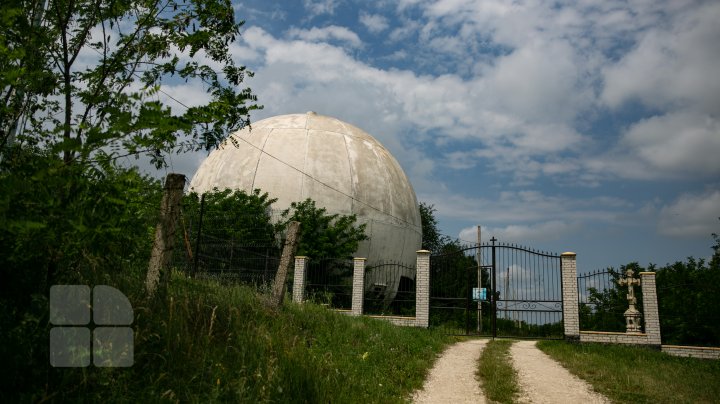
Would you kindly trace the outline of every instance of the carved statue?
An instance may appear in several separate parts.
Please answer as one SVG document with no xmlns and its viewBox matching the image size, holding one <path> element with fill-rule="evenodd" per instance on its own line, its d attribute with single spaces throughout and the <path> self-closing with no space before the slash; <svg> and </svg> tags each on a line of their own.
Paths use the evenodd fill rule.
<svg viewBox="0 0 720 404">
<path fill-rule="evenodd" d="M 632 269 L 626 269 L 625 278 L 617 280 L 618 286 L 627 286 L 628 288 L 627 298 L 629 303 L 629 308 L 625 311 L 624 315 L 626 319 L 626 333 L 641 333 L 641 329 L 640 320 L 642 315 L 636 308 L 637 300 L 634 291 L 634 286 L 640 286 L 641 282 L 639 278 L 635 278 Z"/>
</svg>

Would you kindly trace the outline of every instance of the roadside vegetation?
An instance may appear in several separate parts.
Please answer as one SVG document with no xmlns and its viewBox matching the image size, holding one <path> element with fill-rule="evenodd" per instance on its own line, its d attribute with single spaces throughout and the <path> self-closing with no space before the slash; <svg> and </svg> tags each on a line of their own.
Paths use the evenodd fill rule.
<svg viewBox="0 0 720 404">
<path fill-rule="evenodd" d="M 124 290 L 135 290 L 137 294 L 128 293 L 135 310 L 135 364 L 129 368 L 51 368 L 48 364 L 37 363 L 38 369 L 23 369 L 36 372 L 37 377 L 27 378 L 13 390 L 3 390 L 5 402 L 38 402 L 48 400 L 63 402 L 86 402 L 109 401 L 144 402 L 322 402 L 348 403 L 353 402 L 404 402 L 414 390 L 421 387 L 425 376 L 437 355 L 451 339 L 436 331 L 394 326 L 384 321 L 346 316 L 311 303 L 299 305 L 287 301 L 279 311 L 272 311 L 265 303 L 265 295 L 245 286 L 230 286 L 187 278 L 183 274 L 175 272 L 163 297 L 149 303 L 144 301 L 141 282 L 119 286 Z"/>
<path fill-rule="evenodd" d="M 520 390 L 518 383 L 517 374 L 512 365 L 509 351 L 510 347 L 514 341 L 508 340 L 493 340 L 488 342 L 481 355 L 477 373 L 481 380 L 481 385 L 486 397 L 493 402 L 504 403 L 514 403 L 518 397 Z"/>
<path fill-rule="evenodd" d="M 567 343 L 563 341 L 540 341 L 536 346 L 559 362 L 572 373 L 590 383 L 596 391 L 619 403 L 716 403 L 720 394 L 720 361 L 674 357 L 661 352 L 645 348 L 613 345 Z"/>
</svg>

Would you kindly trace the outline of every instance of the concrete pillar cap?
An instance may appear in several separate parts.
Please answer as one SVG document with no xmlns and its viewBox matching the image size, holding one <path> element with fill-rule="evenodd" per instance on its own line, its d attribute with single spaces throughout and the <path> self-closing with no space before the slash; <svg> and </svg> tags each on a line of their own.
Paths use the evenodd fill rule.
<svg viewBox="0 0 720 404">
<path fill-rule="evenodd" d="M 578 255 L 574 252 L 565 252 L 560 255 L 562 256 L 574 256 Z"/>
</svg>

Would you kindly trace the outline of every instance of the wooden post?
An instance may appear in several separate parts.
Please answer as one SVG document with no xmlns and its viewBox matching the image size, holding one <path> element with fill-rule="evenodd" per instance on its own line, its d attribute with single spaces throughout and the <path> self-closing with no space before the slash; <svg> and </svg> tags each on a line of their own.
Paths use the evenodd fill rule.
<svg viewBox="0 0 720 404">
<path fill-rule="evenodd" d="M 161 279 L 166 276 L 165 272 L 172 255 L 175 239 L 175 235 L 180 208 L 180 204 L 185 183 L 185 176 L 181 174 L 171 173 L 166 177 L 161 205 L 159 223 L 157 224 L 145 285 L 148 298 L 153 298 Z"/>
<path fill-rule="evenodd" d="M 278 270 L 273 284 L 272 293 L 271 306 L 276 309 L 280 308 L 283 302 L 286 286 L 285 285 L 291 261 L 295 255 L 297 248 L 300 223 L 296 221 L 293 221 L 289 224 L 287 236 L 284 246 Z"/>
</svg>

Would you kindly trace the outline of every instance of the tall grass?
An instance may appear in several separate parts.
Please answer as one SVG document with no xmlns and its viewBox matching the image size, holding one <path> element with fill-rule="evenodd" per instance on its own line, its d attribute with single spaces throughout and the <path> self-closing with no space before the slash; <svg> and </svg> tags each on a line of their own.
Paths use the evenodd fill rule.
<svg viewBox="0 0 720 404">
<path fill-rule="evenodd" d="M 538 347 L 559 362 L 574 374 L 587 381 L 599 392 L 616 402 L 625 403 L 717 403 L 720 399 L 720 361 L 673 357 L 661 352 L 638 347 L 592 344 L 574 344 L 561 341 L 539 341 Z"/>
<path fill-rule="evenodd" d="M 349 317 L 312 304 L 299 305 L 288 302 L 278 311 L 271 310 L 254 290 L 243 286 L 223 286 L 211 281 L 197 281 L 174 273 L 167 294 L 150 304 L 135 298 L 135 365 L 129 368 L 48 369 L 52 380 L 45 389 L 30 392 L 18 398 L 36 401 L 46 399 L 61 401 L 194 402 L 348 402 L 405 402 L 414 389 L 421 387 L 424 377 L 436 356 L 450 340 L 436 331 L 397 327 L 379 320 Z"/>
<path fill-rule="evenodd" d="M 517 374 L 512 365 L 510 358 L 509 349 L 513 342 L 509 340 L 493 340 L 488 342 L 481 355 L 477 372 L 481 379 L 483 391 L 485 392 L 486 397 L 494 402 L 505 403 L 513 403 L 517 398 L 520 390 L 518 385 Z"/>
</svg>

